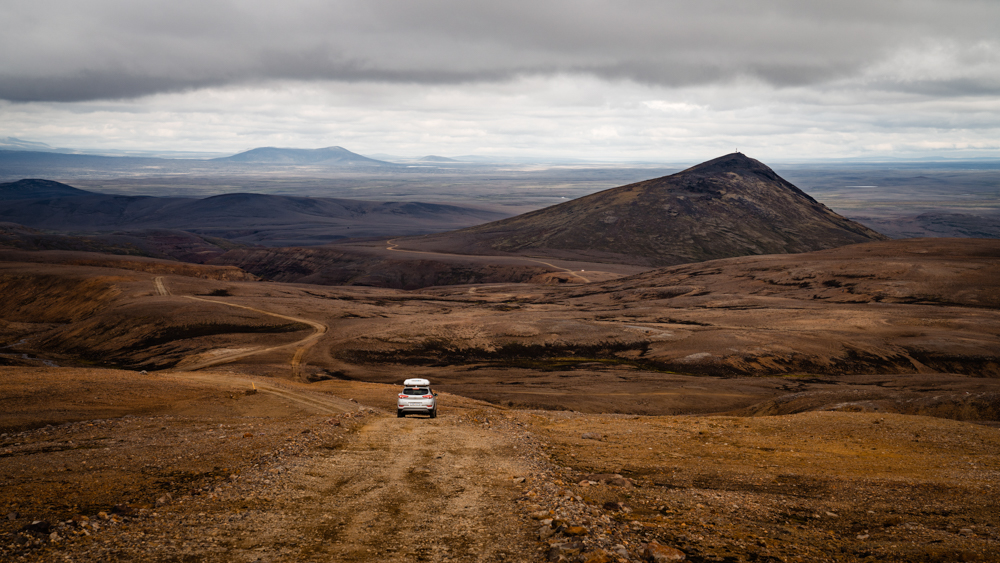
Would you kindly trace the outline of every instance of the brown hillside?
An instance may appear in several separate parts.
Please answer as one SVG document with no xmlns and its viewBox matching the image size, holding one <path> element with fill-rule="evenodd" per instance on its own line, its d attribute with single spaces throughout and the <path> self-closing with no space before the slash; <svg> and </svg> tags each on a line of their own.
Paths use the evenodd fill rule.
<svg viewBox="0 0 1000 563">
<path fill-rule="evenodd" d="M 799 253 L 885 239 L 883 235 L 834 213 L 759 162 L 735 152 L 672 175 L 614 188 L 552 207 L 495 222 L 451 232 L 403 240 L 402 248 L 473 254 L 508 253 L 559 258 L 661 266 L 748 255 Z"/>
</svg>

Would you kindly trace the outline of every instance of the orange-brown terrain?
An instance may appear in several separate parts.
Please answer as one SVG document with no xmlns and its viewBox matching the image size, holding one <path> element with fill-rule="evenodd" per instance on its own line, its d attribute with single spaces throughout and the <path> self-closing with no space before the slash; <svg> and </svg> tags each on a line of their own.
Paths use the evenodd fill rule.
<svg viewBox="0 0 1000 563">
<path fill-rule="evenodd" d="M 6 252 L 0 266 L 0 505 L 0 559 L 14 561 L 375 561 L 639 561 L 652 543 L 679 549 L 689 561 L 997 561 L 1000 544 L 1000 383 L 1000 243 L 972 238 L 871 242 L 818 252 L 733 258 L 647 271 L 627 277 L 609 271 L 589 283 L 568 276 L 575 268 L 548 267 L 567 282 L 446 286 L 412 290 L 260 282 L 234 268 L 69 252 Z M 405 377 L 428 377 L 440 393 L 440 418 L 396 418 L 392 413 L 399 384 Z"/>
</svg>

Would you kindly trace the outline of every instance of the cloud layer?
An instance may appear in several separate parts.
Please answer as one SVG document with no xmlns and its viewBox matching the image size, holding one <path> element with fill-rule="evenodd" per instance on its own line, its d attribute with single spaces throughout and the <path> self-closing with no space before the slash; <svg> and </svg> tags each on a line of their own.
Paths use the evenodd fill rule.
<svg viewBox="0 0 1000 563">
<path fill-rule="evenodd" d="M 348 144 L 348 140 L 400 139 L 376 149 L 405 151 L 418 145 L 458 152 L 520 146 L 553 149 L 550 138 L 563 140 L 561 148 L 587 143 L 584 152 L 610 148 L 626 155 L 632 142 L 659 149 L 688 146 L 693 136 L 720 144 L 759 131 L 751 140 L 761 146 L 795 146 L 805 135 L 848 144 L 855 153 L 876 146 L 915 146 L 932 134 L 940 145 L 986 146 L 997 133 L 996 105 L 1000 95 L 1000 3 L 991 0 L 821 1 L 788 0 L 671 2 L 660 0 L 514 0 L 491 3 L 447 0 L 272 0 L 173 0 L 169 2 L 7 0 L 0 9 L 0 99 L 7 134 L 56 142 L 91 136 L 91 144 L 172 142 L 192 136 L 180 128 L 194 126 L 200 133 L 186 142 L 226 149 L 245 139 L 250 146 L 283 139 L 290 144 Z M 153 126 L 127 135 L 129 122 Z M 93 135 L 102 122 L 106 136 L 95 142 Z M 408 131 L 417 122 L 420 136 Z"/>
<path fill-rule="evenodd" d="M 4 2 L 0 40 L 0 98 L 15 101 L 75 101 L 122 98 L 199 88 L 288 80 L 364 81 L 430 84 L 455 84 L 504 81 L 515 77 L 569 73 L 672 87 L 724 83 L 747 78 L 778 87 L 818 84 L 853 77 L 880 88 L 924 91 L 941 96 L 1000 92 L 1000 3 L 968 0 L 887 2 L 848 0 L 810 2 L 801 0 L 666 2 L 659 0 L 568 0 L 491 2 L 390 0 L 284 1 L 177 0 L 154 3 L 104 0 L 39 2 L 34 0 Z"/>
</svg>

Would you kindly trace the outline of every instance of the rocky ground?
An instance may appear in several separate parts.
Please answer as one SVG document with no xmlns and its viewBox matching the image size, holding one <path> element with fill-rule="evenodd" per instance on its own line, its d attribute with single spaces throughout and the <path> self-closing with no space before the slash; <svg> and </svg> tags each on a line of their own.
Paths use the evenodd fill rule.
<svg viewBox="0 0 1000 563">
<path fill-rule="evenodd" d="M 441 417 L 398 419 L 384 408 L 396 398 L 394 386 L 325 381 L 319 388 L 211 371 L 196 378 L 182 374 L 135 376 L 134 393 L 145 391 L 144 413 L 69 422 L 75 409 L 53 404 L 51 425 L 14 430 L 9 416 L 0 435 L 0 502 L 8 515 L 0 527 L 0 559 L 16 561 L 442 561 L 634 561 L 681 552 L 689 561 L 995 561 L 1000 543 L 997 479 L 1000 474 L 1000 432 L 995 428 L 929 417 L 833 412 L 770 417 L 649 417 L 508 409 L 442 393 Z M 92 388 L 123 372 L 77 370 L 64 374 L 69 387 Z M 26 407 L 47 403 L 46 396 L 24 395 L 16 401 Z M 16 384 L 18 368 L 6 368 L 2 377 Z M 78 409 L 89 406 L 86 393 L 78 393 Z M 51 368 L 50 379 L 67 369 Z M 102 409 L 116 406 L 105 396 Z"/>
</svg>

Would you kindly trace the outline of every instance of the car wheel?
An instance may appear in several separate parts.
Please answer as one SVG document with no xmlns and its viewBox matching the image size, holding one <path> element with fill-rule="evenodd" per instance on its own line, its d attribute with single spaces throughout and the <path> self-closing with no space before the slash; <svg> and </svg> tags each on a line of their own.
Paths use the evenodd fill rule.
<svg viewBox="0 0 1000 563">
<path fill-rule="evenodd" d="M 404 418 L 405 416 L 405 415 L 402 410 L 397 410 L 397 417 L 400 418 Z"/>
<path fill-rule="evenodd" d="M 436 418 L 437 416 L 437 411 L 435 407 L 431 412 L 430 414 L 430 418 Z"/>
</svg>

